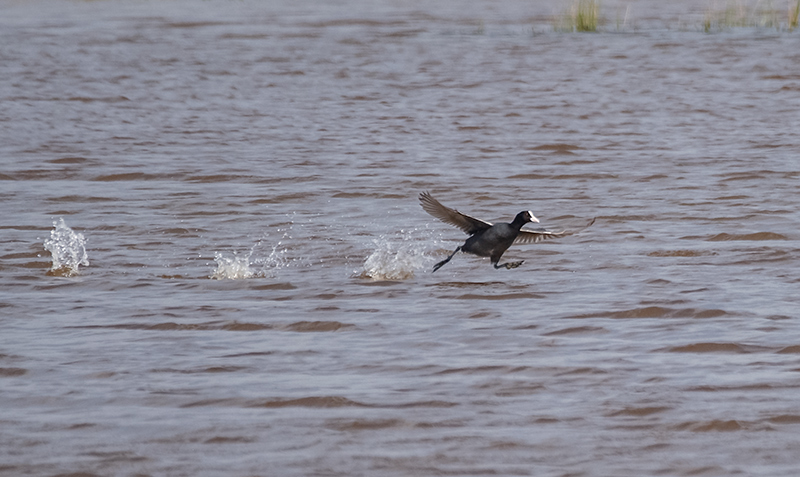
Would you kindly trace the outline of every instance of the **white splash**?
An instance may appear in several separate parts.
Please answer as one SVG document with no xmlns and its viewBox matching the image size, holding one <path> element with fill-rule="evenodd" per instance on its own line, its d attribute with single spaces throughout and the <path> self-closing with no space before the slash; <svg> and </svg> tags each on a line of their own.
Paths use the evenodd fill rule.
<svg viewBox="0 0 800 477">
<path fill-rule="evenodd" d="M 76 232 L 67 226 L 63 218 L 61 218 L 57 221 L 53 221 L 54 229 L 50 232 L 50 238 L 44 241 L 44 248 L 52 254 L 52 265 L 50 274 L 65 276 L 73 276 L 78 274 L 80 265 L 89 266 L 88 255 L 85 248 L 86 240 L 83 234 Z"/>
<path fill-rule="evenodd" d="M 252 247 L 247 255 L 239 255 L 235 252 L 230 255 L 226 255 L 219 252 L 215 252 L 215 261 L 218 266 L 210 278 L 221 280 L 230 279 L 234 280 L 241 279 L 273 277 L 278 269 L 286 266 L 287 262 L 285 258 L 286 248 L 281 248 L 282 242 L 272 247 L 271 251 L 267 256 L 253 258 L 262 243 L 260 240 Z"/>
<path fill-rule="evenodd" d="M 363 272 L 359 275 L 363 278 L 370 278 L 374 280 L 403 280 L 413 278 L 415 271 L 425 269 L 430 265 L 431 259 L 427 254 L 430 244 L 430 238 L 414 237 L 408 231 L 401 231 L 401 235 L 396 237 L 381 236 L 373 241 L 376 248 L 366 259 L 363 266 Z"/>
<path fill-rule="evenodd" d="M 234 253 L 232 257 L 227 257 L 219 252 L 215 252 L 215 261 L 218 267 L 210 277 L 218 280 L 229 279 L 245 279 L 253 277 L 255 273 L 250 267 L 250 253 L 246 256 L 240 256 Z"/>
</svg>

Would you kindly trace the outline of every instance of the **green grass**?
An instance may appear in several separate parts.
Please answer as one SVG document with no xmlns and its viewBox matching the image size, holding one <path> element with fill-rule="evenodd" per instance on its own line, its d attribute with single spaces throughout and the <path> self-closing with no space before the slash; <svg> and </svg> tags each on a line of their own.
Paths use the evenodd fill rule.
<svg viewBox="0 0 800 477">
<path fill-rule="evenodd" d="M 703 18 L 703 29 L 707 32 L 720 31 L 733 28 L 749 27 L 756 28 L 774 28 L 780 30 L 785 28 L 791 31 L 797 27 L 798 15 L 800 8 L 800 0 L 796 0 L 796 4 L 792 5 L 795 0 L 788 0 L 788 12 L 785 21 L 781 17 L 780 9 L 775 7 L 772 0 L 758 0 L 754 2 L 748 2 L 744 0 L 727 0 L 723 1 L 714 1 L 709 3 Z"/>
<path fill-rule="evenodd" d="M 797 1 L 793 8 L 790 3 L 788 13 L 788 27 L 790 31 L 798 27 L 798 13 L 800 13 L 800 0 Z"/>
<path fill-rule="evenodd" d="M 574 0 L 567 10 L 558 18 L 554 26 L 556 30 L 561 31 L 596 32 L 599 18 L 599 2 L 596 0 Z"/>
<path fill-rule="evenodd" d="M 708 33 L 717 32 L 735 28 L 775 29 L 779 31 L 792 31 L 798 28 L 800 16 L 800 0 L 706 0 L 706 8 L 702 19 L 701 28 Z M 552 21 L 554 30 L 564 32 L 597 32 L 599 25 L 603 23 L 600 13 L 600 0 L 565 0 L 568 1 L 561 14 L 554 17 Z M 624 18 L 617 14 L 616 28 L 618 31 L 630 28 L 628 24 L 632 5 L 629 0 L 625 8 Z M 786 10 L 784 10 L 784 1 L 786 1 Z"/>
</svg>

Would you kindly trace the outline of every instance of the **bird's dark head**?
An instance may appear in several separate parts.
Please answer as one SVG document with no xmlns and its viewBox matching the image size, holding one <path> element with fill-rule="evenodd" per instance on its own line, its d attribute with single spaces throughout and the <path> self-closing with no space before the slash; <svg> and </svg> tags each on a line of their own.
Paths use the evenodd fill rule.
<svg viewBox="0 0 800 477">
<path fill-rule="evenodd" d="M 519 223 L 522 225 L 529 222 L 533 222 L 538 223 L 539 221 L 533 214 L 532 212 L 528 211 L 525 211 L 518 213 L 514 220 L 515 223 Z"/>
</svg>

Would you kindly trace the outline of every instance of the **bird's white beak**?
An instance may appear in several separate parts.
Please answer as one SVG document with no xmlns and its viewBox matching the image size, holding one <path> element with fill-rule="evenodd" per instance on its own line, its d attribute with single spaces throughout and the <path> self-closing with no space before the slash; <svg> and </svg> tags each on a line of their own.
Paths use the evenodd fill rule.
<svg viewBox="0 0 800 477">
<path fill-rule="evenodd" d="M 539 220 L 531 213 L 533 212 L 528 211 L 529 214 L 531 218 L 530 217 L 531 222 L 539 223 Z"/>
</svg>

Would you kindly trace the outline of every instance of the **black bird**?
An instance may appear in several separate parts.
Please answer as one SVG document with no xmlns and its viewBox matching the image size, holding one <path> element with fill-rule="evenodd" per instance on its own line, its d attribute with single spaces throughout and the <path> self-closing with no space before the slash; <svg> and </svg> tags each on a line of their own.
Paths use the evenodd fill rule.
<svg viewBox="0 0 800 477">
<path fill-rule="evenodd" d="M 540 222 L 530 211 L 519 212 L 511 223 L 492 224 L 475 218 L 443 205 L 435 199 L 427 192 L 421 192 L 419 198 L 422 208 L 432 216 L 448 224 L 456 226 L 471 236 L 444 260 L 436 264 L 433 269 L 433 273 L 450 261 L 455 254 L 460 251 L 483 257 L 490 257 L 491 262 L 496 269 L 502 268 L 511 269 L 519 267 L 525 261 L 510 262 L 502 264 L 498 263 L 504 252 L 513 244 L 535 243 L 545 239 L 566 237 L 593 224 L 595 219 L 580 229 L 573 231 L 565 231 L 555 232 L 543 230 L 521 230 L 527 222 Z"/>
</svg>

